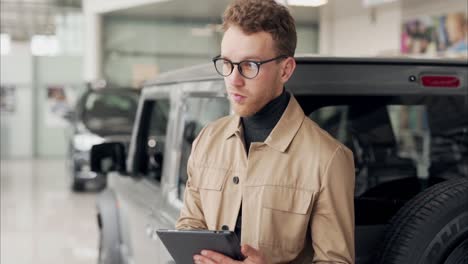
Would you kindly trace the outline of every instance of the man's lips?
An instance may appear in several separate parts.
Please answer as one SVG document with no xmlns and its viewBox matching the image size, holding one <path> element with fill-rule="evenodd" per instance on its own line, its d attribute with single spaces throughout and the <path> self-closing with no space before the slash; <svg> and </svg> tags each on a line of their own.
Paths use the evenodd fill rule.
<svg viewBox="0 0 468 264">
<path fill-rule="evenodd" d="M 247 97 L 237 93 L 231 93 L 231 96 L 234 101 L 238 103 L 239 103 L 245 100 Z"/>
</svg>

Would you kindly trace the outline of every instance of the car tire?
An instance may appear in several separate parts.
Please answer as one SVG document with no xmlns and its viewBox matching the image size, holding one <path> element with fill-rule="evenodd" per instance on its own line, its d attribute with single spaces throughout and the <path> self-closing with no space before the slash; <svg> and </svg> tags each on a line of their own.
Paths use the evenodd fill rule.
<svg viewBox="0 0 468 264">
<path fill-rule="evenodd" d="M 124 259 L 121 251 L 122 245 L 120 232 L 119 215 L 118 208 L 116 207 L 117 203 L 114 192 L 108 189 L 106 189 L 100 193 L 97 198 L 97 222 L 99 233 L 99 251 L 98 264 L 118 264 L 127 263 Z"/>
<path fill-rule="evenodd" d="M 452 252 L 449 256 L 445 262 L 445 263 L 458 264 L 464 264 L 468 263 L 468 239 L 463 242 L 454 250 Z"/>
<path fill-rule="evenodd" d="M 73 192 L 81 192 L 85 191 L 86 184 L 85 183 L 85 182 L 78 180 L 78 178 L 77 176 L 79 172 L 77 170 L 74 159 L 70 161 L 71 167 L 70 165 L 71 172 L 70 170 L 71 176 L 71 180 L 70 186 Z"/>
<path fill-rule="evenodd" d="M 85 191 L 85 182 L 77 181 L 74 177 L 73 179 L 72 186 L 72 190 L 75 192 L 81 192 Z"/>
<path fill-rule="evenodd" d="M 457 264 L 466 263 L 468 253 L 466 249 L 468 245 L 468 179 L 464 178 L 442 182 L 431 187 L 419 194 L 402 207 L 392 219 L 375 262 L 383 264 L 436 264 Z"/>
</svg>

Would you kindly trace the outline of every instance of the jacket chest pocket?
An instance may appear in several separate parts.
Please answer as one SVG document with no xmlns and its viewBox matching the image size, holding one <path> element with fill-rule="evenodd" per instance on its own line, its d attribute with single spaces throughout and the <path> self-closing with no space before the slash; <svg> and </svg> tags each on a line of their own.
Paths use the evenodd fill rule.
<svg viewBox="0 0 468 264">
<path fill-rule="evenodd" d="M 222 200 L 222 195 L 225 183 L 229 170 L 226 168 L 206 167 L 205 166 L 201 167 L 195 167 L 193 171 L 192 183 L 193 187 L 197 189 L 200 195 L 201 204 L 205 218 L 206 223 L 209 230 L 215 230 L 216 228 L 219 217 L 219 212 L 221 212 Z"/>
<path fill-rule="evenodd" d="M 225 182 L 226 176 L 229 170 L 226 168 L 221 168 L 204 166 L 194 167 L 193 171 L 192 184 L 195 188 L 203 190 L 222 191 Z"/>
<path fill-rule="evenodd" d="M 299 251 L 303 248 L 310 217 L 310 212 L 312 207 L 314 195 L 314 191 L 276 186 L 265 186 L 262 195 L 262 202 L 259 241 L 261 245 L 276 248 L 288 251 L 292 254 Z"/>
</svg>

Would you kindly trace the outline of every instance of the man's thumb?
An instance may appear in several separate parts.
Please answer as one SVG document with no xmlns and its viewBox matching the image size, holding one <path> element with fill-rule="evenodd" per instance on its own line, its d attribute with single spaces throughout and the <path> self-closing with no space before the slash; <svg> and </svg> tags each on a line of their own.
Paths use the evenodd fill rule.
<svg viewBox="0 0 468 264">
<path fill-rule="evenodd" d="M 242 254 L 246 257 L 256 257 L 258 254 L 257 250 L 256 250 L 252 247 L 248 245 L 242 245 L 241 250 Z"/>
</svg>

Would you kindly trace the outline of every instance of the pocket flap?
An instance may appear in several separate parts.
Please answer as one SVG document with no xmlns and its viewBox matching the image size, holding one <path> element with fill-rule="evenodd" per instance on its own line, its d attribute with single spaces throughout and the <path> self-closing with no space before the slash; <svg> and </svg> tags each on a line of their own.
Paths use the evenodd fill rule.
<svg viewBox="0 0 468 264">
<path fill-rule="evenodd" d="M 192 186 L 198 189 L 214 190 L 221 191 L 223 187 L 225 180 L 227 174 L 229 170 L 225 168 L 221 168 L 202 166 L 197 166 L 193 168 Z"/>
<path fill-rule="evenodd" d="M 311 191 L 292 188 L 283 187 L 279 186 L 265 186 L 264 189 L 262 199 L 262 206 L 265 208 L 299 214 L 306 214 L 309 207 L 311 203 L 313 192 Z"/>
</svg>

